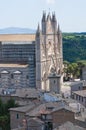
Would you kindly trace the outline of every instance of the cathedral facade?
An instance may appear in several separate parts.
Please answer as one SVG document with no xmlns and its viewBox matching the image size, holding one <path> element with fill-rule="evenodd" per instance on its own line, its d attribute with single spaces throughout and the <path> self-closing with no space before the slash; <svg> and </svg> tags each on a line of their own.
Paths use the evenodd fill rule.
<svg viewBox="0 0 86 130">
<path fill-rule="evenodd" d="M 41 22 L 41 29 L 39 25 L 38 26 L 36 33 L 36 34 L 17 34 L 13 35 L 15 34 L 8 35 L 10 34 L 0 35 L 0 82 L 1 86 L 0 87 L 11 87 L 11 88 L 16 86 L 16 89 L 19 85 L 19 87 L 33 87 L 39 89 L 45 90 L 49 90 L 49 78 L 51 74 L 54 74 L 54 77 L 60 77 L 61 74 L 62 76 L 63 55 L 62 52 L 62 33 L 61 33 L 59 25 L 58 26 L 55 14 L 54 12 L 52 15 L 52 17 L 50 13 L 46 16 L 46 14 L 44 11 L 43 14 Z M 16 74 L 17 79 L 15 79 L 15 72 L 19 72 Z M 23 82 L 22 77 L 24 77 L 24 81 Z M 24 65 L 23 69 L 22 66 L 22 65 Z M 5 85 L 9 84 L 8 85 L 8 86 Z M 16 66 L 17 64 L 17 68 Z M 26 65 L 26 69 L 25 67 Z M 12 83 L 11 81 L 12 79 Z"/>
<path fill-rule="evenodd" d="M 60 30 L 59 24 L 57 24 L 57 22 L 56 17 L 54 12 L 51 17 L 50 12 L 46 17 L 46 13 L 44 12 L 42 17 L 42 21 L 41 22 L 42 27 L 41 30 L 39 24 L 38 27 L 36 34 L 36 87 L 40 89 L 41 86 L 41 89 L 45 90 L 49 90 L 49 78 L 48 78 L 50 74 L 53 74 L 62 75 L 63 58 L 62 49 L 62 34 Z"/>
</svg>

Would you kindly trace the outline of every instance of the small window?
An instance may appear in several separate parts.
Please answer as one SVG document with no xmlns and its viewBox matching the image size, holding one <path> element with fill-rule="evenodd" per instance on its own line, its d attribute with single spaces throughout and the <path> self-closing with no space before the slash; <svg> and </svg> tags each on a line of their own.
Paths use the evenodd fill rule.
<svg viewBox="0 0 86 130">
<path fill-rule="evenodd" d="M 19 119 L 19 114 L 18 115 L 17 113 L 16 118 Z"/>
<path fill-rule="evenodd" d="M 26 79 L 29 79 L 29 76 L 27 74 Z"/>
<path fill-rule="evenodd" d="M 79 85 L 79 89 L 80 91 L 80 87 Z"/>
<path fill-rule="evenodd" d="M 42 119 L 46 120 L 44 119 L 46 119 L 46 115 L 42 115 Z"/>
<path fill-rule="evenodd" d="M 83 101 L 83 96 L 82 98 L 82 103 Z"/>
<path fill-rule="evenodd" d="M 56 83 L 55 79 L 54 81 L 54 85 Z"/>
<path fill-rule="evenodd" d="M 80 100 L 80 95 L 79 97 L 79 102 Z"/>
<path fill-rule="evenodd" d="M 76 95 L 76 101 L 78 99 L 78 95 Z"/>
<path fill-rule="evenodd" d="M 14 78 L 12 73 L 11 75 L 11 79 L 13 79 Z"/>
</svg>

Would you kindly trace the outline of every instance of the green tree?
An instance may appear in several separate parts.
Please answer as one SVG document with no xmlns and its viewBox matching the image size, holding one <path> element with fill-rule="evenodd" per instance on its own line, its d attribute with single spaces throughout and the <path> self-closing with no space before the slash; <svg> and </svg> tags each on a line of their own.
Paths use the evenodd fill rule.
<svg viewBox="0 0 86 130">
<path fill-rule="evenodd" d="M 16 104 L 14 99 L 11 99 L 6 102 L 8 103 L 3 103 L 1 99 L 0 100 L 0 126 L 2 129 L 3 130 L 10 130 L 10 119 L 9 108 L 18 107 L 18 104 Z"/>
<path fill-rule="evenodd" d="M 79 60 L 81 61 L 77 61 L 78 67 L 80 74 L 79 76 L 81 79 L 82 73 L 83 66 L 84 68 L 86 65 L 86 61 L 84 60 Z"/>
<path fill-rule="evenodd" d="M 6 106 L 6 110 L 4 110 L 8 113 L 9 112 L 9 108 L 19 107 L 18 106 L 18 104 L 16 104 L 14 99 L 11 99 L 7 101 Z"/>
<path fill-rule="evenodd" d="M 80 74 L 79 70 L 78 65 L 77 63 L 72 63 L 73 72 L 72 70 L 73 79 L 74 78 L 78 78 Z"/>
<path fill-rule="evenodd" d="M 69 63 L 64 70 L 65 74 L 66 72 L 66 77 L 69 78 L 69 77 L 75 79 L 73 78 L 78 78 L 80 74 L 80 70 L 77 63 Z"/>
<path fill-rule="evenodd" d="M 86 58 L 86 50 L 85 52 L 86 48 L 86 32 L 85 34 L 81 33 L 64 33 L 63 36 L 63 56 L 64 60 L 68 60 L 66 61 L 73 63 L 71 62 L 76 62 L 78 60 L 85 60 Z"/>
</svg>

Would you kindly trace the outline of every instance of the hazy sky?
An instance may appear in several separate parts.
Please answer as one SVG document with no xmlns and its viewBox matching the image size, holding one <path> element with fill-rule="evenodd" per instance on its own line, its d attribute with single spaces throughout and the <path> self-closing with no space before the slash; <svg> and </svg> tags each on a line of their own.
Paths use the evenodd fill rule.
<svg viewBox="0 0 86 130">
<path fill-rule="evenodd" d="M 43 11 L 44 10 L 48 13 L 50 9 L 50 12 L 55 11 L 57 19 L 58 23 L 59 22 L 61 30 L 64 32 L 80 32 L 85 31 L 86 33 L 86 0 L 0 0 L 0 30 L 1 28 L 10 27 L 18 27 L 29 28 L 36 29 L 37 27 L 38 21 L 41 25 L 41 19 Z"/>
</svg>

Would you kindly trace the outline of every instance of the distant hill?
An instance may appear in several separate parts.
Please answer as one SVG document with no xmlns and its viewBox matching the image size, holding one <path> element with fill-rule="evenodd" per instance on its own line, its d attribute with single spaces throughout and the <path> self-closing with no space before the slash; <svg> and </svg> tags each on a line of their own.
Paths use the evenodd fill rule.
<svg viewBox="0 0 86 130">
<path fill-rule="evenodd" d="M 81 60 L 86 60 L 86 32 L 81 32 L 83 33 L 63 33 L 63 56 L 64 60 L 71 62 L 75 62 Z"/>
<path fill-rule="evenodd" d="M 7 27 L 9 28 L 0 29 L 0 34 L 34 34 L 36 31 L 37 30 L 25 28 L 13 27 Z"/>
</svg>

